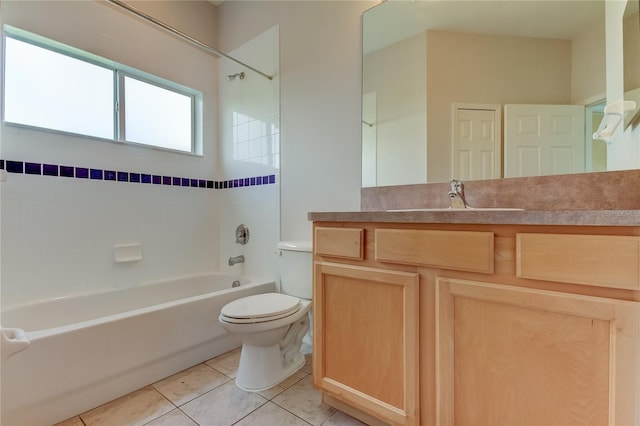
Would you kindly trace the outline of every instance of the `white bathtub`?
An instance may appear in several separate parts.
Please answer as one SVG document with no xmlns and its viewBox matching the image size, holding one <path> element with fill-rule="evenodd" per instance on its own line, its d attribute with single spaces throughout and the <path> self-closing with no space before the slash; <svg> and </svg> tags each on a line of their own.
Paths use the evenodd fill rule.
<svg viewBox="0 0 640 426">
<path fill-rule="evenodd" d="M 253 283 L 239 278 L 242 286 L 231 288 L 235 277 L 219 275 L 201 275 L 127 289 L 50 300 L 4 310 L 1 315 L 3 329 L 16 328 L 24 330 L 31 345 L 12 356 L 0 366 L 1 380 L 0 408 L 2 425 L 50 425 L 97 406 L 239 346 L 238 342 L 226 334 L 217 321 L 222 306 L 232 300 L 249 295 L 274 291 L 274 282 Z"/>
</svg>

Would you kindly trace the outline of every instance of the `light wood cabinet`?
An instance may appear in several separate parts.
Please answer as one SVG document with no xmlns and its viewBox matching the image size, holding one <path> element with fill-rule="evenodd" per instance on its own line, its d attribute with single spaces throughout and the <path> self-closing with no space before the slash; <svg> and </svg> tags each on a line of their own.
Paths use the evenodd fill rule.
<svg viewBox="0 0 640 426">
<path fill-rule="evenodd" d="M 640 361 L 637 350 L 640 317 L 637 303 L 619 300 L 445 278 L 437 281 L 437 393 L 437 424 L 446 425 L 579 425 L 635 424 L 635 401 L 629 397 L 637 394 L 633 381 L 626 378 Z"/>
<path fill-rule="evenodd" d="M 640 290 L 640 237 L 634 236 L 546 234 L 518 233 L 516 237 L 517 247 L 517 275 L 521 277 L 542 280 L 566 282 L 617 288 Z"/>
<path fill-rule="evenodd" d="M 418 425 L 418 274 L 325 262 L 315 262 L 314 321 L 323 325 L 314 332 L 314 383 L 322 389 L 374 416 L 393 424 Z"/>
<path fill-rule="evenodd" d="M 324 249 L 314 253 L 314 383 L 325 393 L 327 400 L 356 408 L 351 414 L 373 416 L 387 424 L 454 425 L 640 425 L 640 227 L 608 227 L 316 222 L 315 244 Z"/>
</svg>

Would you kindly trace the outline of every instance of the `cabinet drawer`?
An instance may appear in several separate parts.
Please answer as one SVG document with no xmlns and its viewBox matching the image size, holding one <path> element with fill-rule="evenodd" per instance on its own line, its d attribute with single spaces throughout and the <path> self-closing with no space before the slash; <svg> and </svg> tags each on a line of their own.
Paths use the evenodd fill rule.
<svg viewBox="0 0 640 426">
<path fill-rule="evenodd" d="M 494 234 L 490 232 L 456 231 L 377 229 L 375 229 L 375 260 L 385 262 L 428 266 L 449 269 L 485 273 L 493 273 L 494 267 Z"/>
<path fill-rule="evenodd" d="M 314 254 L 320 256 L 328 256 L 342 258 L 362 260 L 364 251 L 364 228 L 344 228 L 322 227 L 315 227 Z"/>
<path fill-rule="evenodd" d="M 640 238 L 631 236 L 536 234 L 518 233 L 516 240 L 517 276 L 525 278 L 554 281 L 625 289 L 640 290 Z"/>
</svg>

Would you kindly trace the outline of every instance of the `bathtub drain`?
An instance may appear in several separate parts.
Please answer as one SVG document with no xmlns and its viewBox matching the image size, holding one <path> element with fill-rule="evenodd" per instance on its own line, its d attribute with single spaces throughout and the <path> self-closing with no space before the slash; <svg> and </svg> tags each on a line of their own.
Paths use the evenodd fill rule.
<svg viewBox="0 0 640 426">
<path fill-rule="evenodd" d="M 241 281 L 235 280 L 234 280 L 232 284 L 232 288 L 239 287 L 241 285 L 240 282 Z"/>
</svg>

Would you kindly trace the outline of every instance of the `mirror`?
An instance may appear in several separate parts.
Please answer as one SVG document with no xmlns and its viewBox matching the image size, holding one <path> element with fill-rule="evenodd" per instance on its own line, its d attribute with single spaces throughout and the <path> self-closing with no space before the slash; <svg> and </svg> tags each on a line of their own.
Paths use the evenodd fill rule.
<svg viewBox="0 0 640 426">
<path fill-rule="evenodd" d="M 363 59 L 362 156 L 363 186 L 381 186 L 422 183 L 445 182 L 454 177 L 465 180 L 606 170 L 606 144 L 590 139 L 601 118 L 606 93 L 605 56 L 605 0 L 579 0 L 547 2 L 490 0 L 482 1 L 414 1 L 386 1 L 363 13 Z M 526 137 L 543 129 L 544 141 L 554 139 L 553 146 L 539 146 Z M 562 134 L 572 134 L 573 140 L 566 142 Z"/>
<path fill-rule="evenodd" d="M 625 9 L 623 20 L 623 34 L 624 82 L 625 100 L 630 100 L 636 102 L 636 110 L 629 113 L 625 116 L 625 127 L 634 122 L 640 112 L 640 15 L 639 10 L 640 0 L 628 0 Z"/>
</svg>

